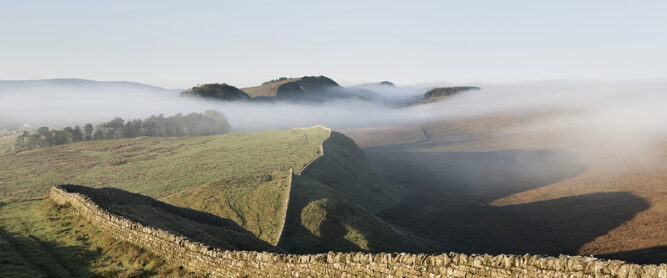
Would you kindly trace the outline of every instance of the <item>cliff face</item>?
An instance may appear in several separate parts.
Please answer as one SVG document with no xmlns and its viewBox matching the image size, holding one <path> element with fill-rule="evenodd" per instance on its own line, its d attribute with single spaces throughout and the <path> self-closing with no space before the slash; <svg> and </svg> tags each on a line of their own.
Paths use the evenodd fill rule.
<svg viewBox="0 0 667 278">
<path fill-rule="evenodd" d="M 388 276 L 409 277 L 427 276 L 434 277 L 468 277 L 472 275 L 491 277 L 667 277 L 667 265 L 639 265 L 629 264 L 619 261 L 607 261 L 577 256 L 546 257 L 535 255 L 516 256 L 512 255 L 469 255 L 453 253 L 436 255 L 393 253 L 366 254 L 362 253 L 329 253 L 309 255 L 294 255 L 249 251 L 226 251 L 196 242 L 167 230 L 153 228 L 130 218 L 109 211 L 96 203 L 103 203 L 124 193 L 105 194 L 101 197 L 89 189 L 75 186 L 55 186 L 51 188 L 50 198 L 58 204 L 69 205 L 92 224 L 97 226 L 111 237 L 129 242 L 163 257 L 169 263 L 181 266 L 198 274 L 216 277 L 244 276 L 259 277 L 292 277 L 305 276 L 328 277 L 384 277 Z M 146 200 L 136 196 L 127 196 L 136 200 Z M 106 202 L 103 206 L 108 207 L 111 202 Z M 268 250 L 275 252 L 280 250 Z"/>
</svg>

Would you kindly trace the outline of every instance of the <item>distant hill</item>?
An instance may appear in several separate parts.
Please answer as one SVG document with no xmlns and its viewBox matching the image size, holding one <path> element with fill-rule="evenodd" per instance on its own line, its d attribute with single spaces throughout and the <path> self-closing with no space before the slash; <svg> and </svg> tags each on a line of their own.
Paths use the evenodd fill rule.
<svg viewBox="0 0 667 278">
<path fill-rule="evenodd" d="M 438 97 L 448 96 L 456 94 L 462 92 L 472 90 L 477 90 L 481 89 L 479 87 L 465 86 L 460 86 L 458 87 L 439 87 L 433 88 L 427 91 L 424 95 L 425 98 Z"/>
<path fill-rule="evenodd" d="M 335 90 L 341 88 L 336 82 L 329 78 L 324 76 L 306 76 L 298 78 L 280 78 L 274 81 L 266 82 L 259 86 L 246 88 L 242 88 L 242 90 L 252 97 L 266 97 L 289 98 L 298 98 L 320 96 L 330 93 L 327 90 Z"/>
<path fill-rule="evenodd" d="M 361 88 L 346 88 L 341 86 L 330 78 L 323 76 L 306 76 L 298 78 L 286 78 L 284 77 L 265 82 L 260 86 L 245 88 L 241 89 L 249 94 L 255 100 L 278 100 L 301 101 L 313 101 L 317 102 L 322 101 L 340 99 L 348 99 L 371 100 L 379 97 L 374 91 Z"/>
<path fill-rule="evenodd" d="M 156 86 L 149 85 L 141 83 L 125 81 L 99 81 L 74 78 L 61 78 L 57 79 L 29 80 L 0 80 L 0 94 L 16 92 L 27 93 L 32 91 L 37 92 L 41 92 L 46 89 L 55 90 L 66 90 L 75 91 L 84 90 L 93 93 L 97 90 L 136 90 L 173 93 L 180 90 L 167 89 Z"/>
<path fill-rule="evenodd" d="M 181 96 L 189 96 L 200 97 L 210 99 L 233 101 L 236 100 L 248 100 L 250 97 L 246 93 L 239 89 L 233 86 L 229 85 L 225 83 L 219 84 L 218 82 L 213 84 L 206 84 L 197 86 L 187 90 L 180 93 Z"/>
<path fill-rule="evenodd" d="M 79 184 L 96 187 L 112 187 L 146 195 L 173 205 L 209 213 L 232 220 L 261 239 L 290 252 L 323 252 L 327 250 L 370 251 L 397 251 L 424 250 L 422 241 L 388 224 L 374 215 L 399 203 L 407 193 L 405 189 L 387 180 L 375 171 L 366 160 L 364 154 L 349 138 L 325 128 L 316 127 L 307 129 L 279 130 L 185 138 L 154 138 L 150 137 L 82 142 L 12 154 L 0 155 L 0 176 L 4 177 L 0 189 L 0 201 L 9 201 L 46 195 L 50 183 Z"/>
<path fill-rule="evenodd" d="M 264 82 L 258 86 L 239 89 L 233 86 L 226 84 L 207 84 L 194 87 L 181 93 L 181 96 L 193 96 L 211 99 L 231 101 L 244 100 L 258 102 L 275 101 L 316 102 L 338 99 L 362 99 L 366 100 L 377 97 L 375 93 L 369 90 L 354 88 L 343 88 L 330 78 L 323 76 L 305 76 L 297 78 L 289 78 L 283 77 Z"/>
</svg>

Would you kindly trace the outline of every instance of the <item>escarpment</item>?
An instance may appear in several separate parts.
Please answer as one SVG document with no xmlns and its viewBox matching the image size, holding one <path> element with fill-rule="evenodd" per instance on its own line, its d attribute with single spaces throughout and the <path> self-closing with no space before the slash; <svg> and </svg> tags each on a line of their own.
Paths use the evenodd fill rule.
<svg viewBox="0 0 667 278">
<path fill-rule="evenodd" d="M 101 190 L 69 185 L 51 187 L 50 199 L 61 205 L 70 205 L 83 217 L 109 235 L 117 239 L 127 241 L 164 258 L 169 263 L 181 266 L 200 275 L 216 277 L 266 277 L 298 277 L 302 276 L 323 277 L 422 277 L 466 277 L 470 276 L 497 277 L 667 277 L 667 265 L 638 265 L 615 261 L 600 260 L 590 257 L 573 256 L 545 257 L 537 255 L 516 256 L 512 255 L 471 255 L 452 253 L 435 255 L 396 253 L 338 253 L 332 252 L 308 255 L 280 254 L 280 250 L 258 241 L 225 220 L 213 218 L 209 215 L 193 211 L 182 210 L 145 197 L 117 190 Z M 189 215 L 196 219 L 196 225 L 208 225 L 217 227 L 223 231 L 215 236 L 217 241 L 230 244 L 221 247 L 244 248 L 257 251 L 223 250 L 174 233 L 178 230 L 173 227 L 163 229 L 124 214 L 128 206 L 138 203 L 142 210 L 166 211 L 175 215 Z"/>
<path fill-rule="evenodd" d="M 397 229 L 374 215 L 379 211 L 398 204 L 405 195 L 405 189 L 381 176 L 371 167 L 364 154 L 352 140 L 325 127 L 316 127 L 291 130 L 293 143 L 309 147 L 309 152 L 287 154 L 288 160 L 297 162 L 278 167 L 268 174 L 256 176 L 233 176 L 189 188 L 161 199 L 170 204 L 208 212 L 235 221 L 261 239 L 290 252 L 309 253 L 333 250 L 342 251 L 419 251 L 426 250 L 424 241 Z M 259 160 L 254 163 L 266 163 Z M 284 146 L 276 145 L 278 149 Z"/>
</svg>

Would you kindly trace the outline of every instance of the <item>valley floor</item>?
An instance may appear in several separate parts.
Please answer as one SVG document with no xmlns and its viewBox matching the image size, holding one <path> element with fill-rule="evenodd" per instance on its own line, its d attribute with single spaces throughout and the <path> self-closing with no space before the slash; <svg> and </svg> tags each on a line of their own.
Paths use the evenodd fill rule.
<svg viewBox="0 0 667 278">
<path fill-rule="evenodd" d="M 344 132 L 362 146 L 372 164 L 391 180 L 411 190 L 413 194 L 399 206 L 383 211 L 379 215 L 389 223 L 407 228 L 416 234 L 439 242 L 439 250 L 481 253 L 511 253 L 592 255 L 638 263 L 667 263 L 667 152 L 659 152 L 651 159 L 636 161 L 604 152 L 595 153 L 597 146 L 583 146 L 567 142 L 568 130 L 520 130 L 522 126 L 547 115 L 494 115 L 493 117 L 434 123 L 423 126 L 421 130 L 412 127 L 359 129 Z M 392 138 L 383 145 L 381 138 Z M 396 142 L 396 138 L 405 138 L 405 142 Z M 414 140 L 424 134 L 424 140 Z M 390 136 L 392 132 L 398 132 L 397 136 Z"/>
</svg>

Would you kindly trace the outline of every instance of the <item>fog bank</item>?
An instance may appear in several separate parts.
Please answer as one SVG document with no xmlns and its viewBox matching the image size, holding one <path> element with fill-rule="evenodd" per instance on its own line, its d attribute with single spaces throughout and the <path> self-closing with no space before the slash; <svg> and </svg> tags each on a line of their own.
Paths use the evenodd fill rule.
<svg viewBox="0 0 667 278">
<path fill-rule="evenodd" d="M 408 105 L 397 105 L 399 96 L 407 98 L 417 98 L 422 90 L 415 87 L 391 87 L 383 90 L 382 86 L 372 88 L 379 94 L 390 97 L 391 102 L 373 102 L 357 100 L 340 100 L 317 103 L 259 102 L 222 102 L 178 97 L 176 93 L 138 87 L 88 88 L 24 88 L 0 89 L 0 124 L 10 127 L 26 123 L 33 127 L 44 125 L 56 128 L 68 125 L 103 122 L 118 116 L 124 119 L 145 118 L 151 115 L 199 112 L 212 109 L 222 112 L 228 119 L 233 131 L 242 131 L 290 128 L 323 125 L 336 129 L 376 126 L 421 124 L 430 122 L 470 118 L 499 113 L 517 113 L 543 111 L 559 111 L 555 116 L 540 119 L 520 127 L 523 131 L 557 129 L 584 130 L 582 134 L 571 134 L 573 138 L 578 137 L 597 136 L 596 141 L 604 143 L 619 142 L 620 146 L 633 148 L 664 140 L 667 135 L 667 82 L 660 80 L 648 81 L 591 82 L 581 81 L 555 81 L 508 84 L 481 84 L 482 90 L 466 92 L 431 103 Z"/>
</svg>

